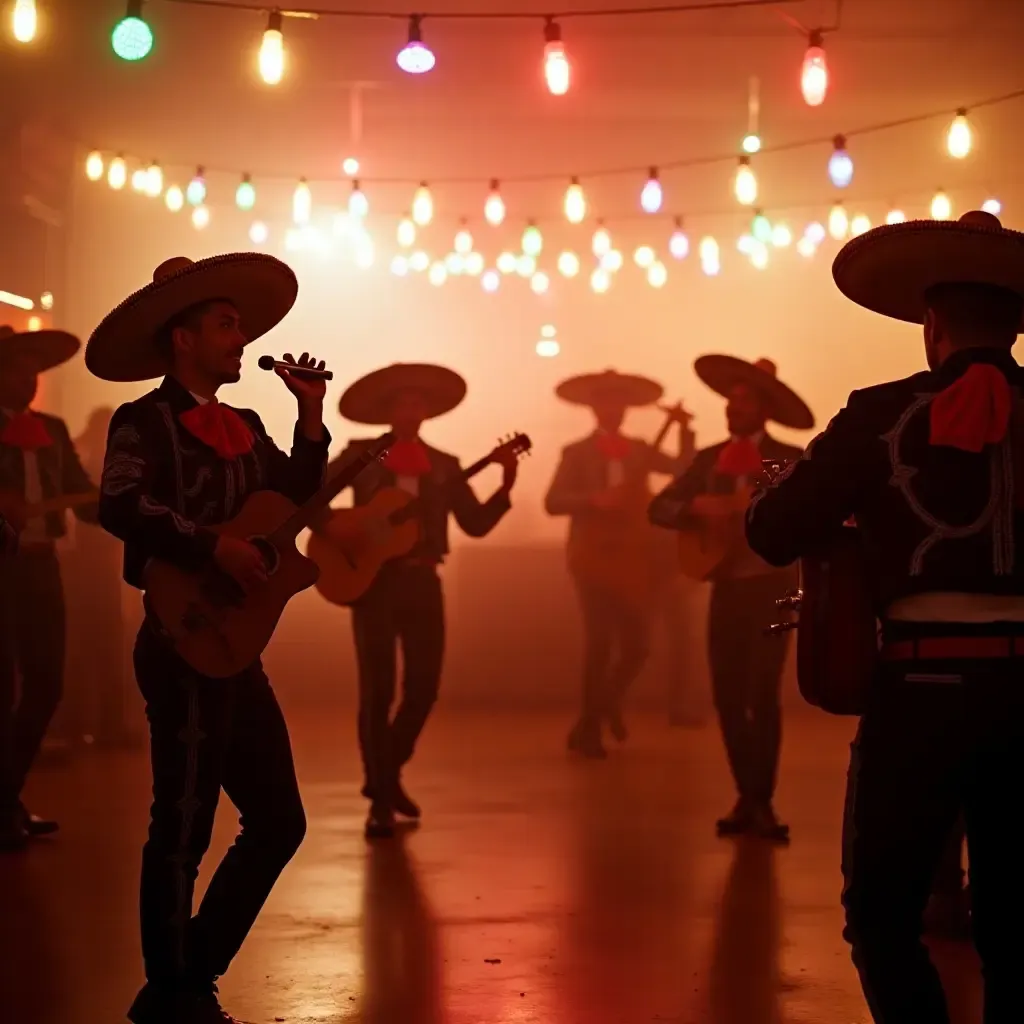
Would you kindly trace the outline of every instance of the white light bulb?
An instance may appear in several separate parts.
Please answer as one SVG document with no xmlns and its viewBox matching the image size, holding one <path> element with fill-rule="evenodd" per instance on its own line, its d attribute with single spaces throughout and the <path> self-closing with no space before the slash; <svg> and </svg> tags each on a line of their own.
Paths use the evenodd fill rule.
<svg viewBox="0 0 1024 1024">
<path fill-rule="evenodd" d="M 576 254 L 570 251 L 563 251 L 559 256 L 557 265 L 560 273 L 565 277 L 570 278 L 574 277 L 579 273 L 580 267 L 580 262 Z"/>
<path fill-rule="evenodd" d="M 497 291 L 499 287 L 501 278 L 499 273 L 496 270 L 490 269 L 483 273 L 481 280 L 481 285 L 485 291 L 492 293 Z"/>
<path fill-rule="evenodd" d="M 886 220 L 886 224 L 890 225 L 902 223 L 906 222 L 906 216 L 903 210 L 897 209 L 892 209 L 887 213 Z"/>
<path fill-rule="evenodd" d="M 160 196 L 163 191 L 163 174 L 159 165 L 154 162 L 148 168 L 146 172 L 145 194 L 152 198 L 156 198 Z"/>
<path fill-rule="evenodd" d="M 758 185 L 756 177 L 750 165 L 748 157 L 741 158 L 735 179 L 734 188 L 737 201 L 742 205 L 753 205 L 757 198 L 758 192 Z"/>
<path fill-rule="evenodd" d="M 651 214 L 657 213 L 661 208 L 663 197 L 662 187 L 658 179 L 657 170 L 651 167 L 648 179 L 642 190 L 640 200 L 641 206 L 644 211 Z"/>
<path fill-rule="evenodd" d="M 412 206 L 412 218 L 416 225 L 423 226 L 429 224 L 433 216 L 433 201 L 427 183 L 422 183 L 416 191 Z"/>
<path fill-rule="evenodd" d="M 444 263 L 436 262 L 431 265 L 428 275 L 428 279 L 431 284 L 435 286 L 442 286 L 447 278 L 447 271 Z"/>
<path fill-rule="evenodd" d="M 972 148 L 972 133 L 965 109 L 959 109 L 949 128 L 947 134 L 947 148 L 949 155 L 957 159 L 963 159 L 969 154 Z"/>
<path fill-rule="evenodd" d="M 426 270 L 430 264 L 429 256 L 423 250 L 418 250 L 412 254 L 409 260 L 410 269 L 416 272 L 422 272 Z"/>
<path fill-rule="evenodd" d="M 809 238 L 815 247 L 821 243 L 826 238 L 827 234 L 826 227 L 819 222 L 813 221 L 807 225 L 804 233 L 805 237 Z"/>
<path fill-rule="evenodd" d="M 358 181 L 353 181 L 353 188 L 348 201 L 348 211 L 351 216 L 358 219 L 365 218 L 369 212 L 369 203 L 365 194 L 361 189 Z"/>
<path fill-rule="evenodd" d="M 206 228 L 210 221 L 210 213 L 208 208 L 204 204 L 194 208 L 191 217 L 193 226 L 198 230 L 202 230 Z"/>
<path fill-rule="evenodd" d="M 682 228 L 681 222 L 677 222 L 677 226 L 669 241 L 669 250 L 671 255 L 676 259 L 684 259 L 689 253 L 690 246 L 688 237 Z"/>
<path fill-rule="evenodd" d="M 548 88 L 552 95 L 560 96 L 565 95 L 569 88 L 571 77 L 571 70 L 563 42 L 559 39 L 547 42 L 545 46 L 543 70 Z"/>
<path fill-rule="evenodd" d="M 390 268 L 393 275 L 403 277 L 409 273 L 409 261 L 407 257 L 401 255 L 397 255 L 392 258 Z"/>
<path fill-rule="evenodd" d="M 15 0 L 12 16 L 12 34 L 17 42 L 25 44 L 32 42 L 36 37 L 38 26 L 38 15 L 36 5 L 36 0 Z"/>
<path fill-rule="evenodd" d="M 566 218 L 570 223 L 577 224 L 582 222 L 586 216 L 587 206 L 585 197 L 582 188 L 575 177 L 567 189 L 564 201 L 564 210 Z"/>
<path fill-rule="evenodd" d="M 988 198 L 982 203 L 981 210 L 994 216 L 999 216 L 1002 210 L 1001 202 L 995 198 Z"/>
<path fill-rule="evenodd" d="M 599 267 L 592 272 L 590 280 L 592 290 L 596 293 L 604 293 L 609 289 L 611 281 L 608 271 L 601 267 Z"/>
<path fill-rule="evenodd" d="M 184 195 L 180 187 L 173 185 L 165 192 L 165 203 L 169 211 L 174 212 L 178 212 L 184 207 Z"/>
<path fill-rule="evenodd" d="M 454 252 L 465 255 L 471 252 L 473 248 L 473 239 L 472 235 L 467 228 L 463 227 L 457 233 L 454 240 Z"/>
<path fill-rule="evenodd" d="M 667 270 L 663 263 L 656 261 L 650 265 L 647 271 L 647 278 L 650 285 L 656 288 L 661 288 L 667 282 Z"/>
<path fill-rule="evenodd" d="M 293 195 L 293 222 L 298 225 L 305 225 L 310 221 L 312 198 L 310 189 L 305 179 L 301 179 Z"/>
<path fill-rule="evenodd" d="M 655 261 L 655 254 L 653 249 L 649 246 L 639 246 L 634 253 L 634 260 L 637 266 L 643 269 L 647 268 L 653 265 Z"/>
<path fill-rule="evenodd" d="M 540 331 L 541 338 L 546 339 L 554 339 L 557 333 L 556 327 L 552 324 L 545 324 L 541 326 Z"/>
<path fill-rule="evenodd" d="M 85 167 L 87 178 L 91 181 L 97 181 L 103 176 L 104 168 L 104 161 L 101 153 L 94 151 L 87 158 Z"/>
<path fill-rule="evenodd" d="M 256 245 L 262 245 L 267 242 L 269 235 L 269 231 L 267 225 L 261 221 L 256 221 L 250 226 L 249 235 L 250 241 Z"/>
<path fill-rule="evenodd" d="M 793 237 L 790 228 L 785 223 L 777 223 L 772 230 L 771 242 L 777 248 L 786 248 L 792 243 Z"/>
<path fill-rule="evenodd" d="M 834 240 L 842 240 L 846 238 L 849 230 L 849 221 L 848 216 L 842 204 L 837 203 L 831 209 L 828 220 L 828 232 Z"/>
<path fill-rule="evenodd" d="M 699 256 L 703 272 L 708 276 L 716 276 L 721 270 L 720 256 L 720 248 L 716 239 L 711 236 L 704 236 L 699 245 Z"/>
<path fill-rule="evenodd" d="M 599 226 L 594 233 L 592 240 L 592 252 L 596 257 L 601 258 L 609 252 L 612 244 L 609 232 L 603 226 Z"/>
<path fill-rule="evenodd" d="M 264 82 L 269 85 L 278 85 L 282 79 L 285 66 L 285 58 L 282 27 L 282 17 L 280 13 L 275 11 L 270 14 L 268 27 L 263 36 L 258 57 L 258 65 L 260 74 Z"/>
<path fill-rule="evenodd" d="M 478 276 L 483 272 L 484 266 L 484 259 L 481 253 L 474 251 L 467 254 L 464 262 L 465 272 L 471 276 Z"/>
<path fill-rule="evenodd" d="M 557 356 L 560 352 L 560 346 L 556 339 L 541 339 L 536 343 L 535 350 L 538 356 L 545 358 L 552 358 Z"/>
<path fill-rule="evenodd" d="M 407 217 L 401 220 L 398 226 L 397 233 L 397 241 L 400 247 L 405 248 L 411 248 L 415 242 L 416 238 L 416 227 L 412 220 Z"/>
<path fill-rule="evenodd" d="M 948 197 L 943 191 L 939 190 L 932 199 L 930 210 L 932 219 L 937 220 L 949 220 L 952 216 L 952 206 Z"/>
<path fill-rule="evenodd" d="M 798 253 L 805 258 L 810 258 L 815 254 L 817 246 L 809 236 L 805 235 L 798 240 L 796 247 Z"/>
<path fill-rule="evenodd" d="M 108 168 L 107 179 L 109 187 L 114 190 L 120 190 L 124 188 L 127 180 L 127 170 L 125 161 L 122 157 L 118 156 L 111 160 Z"/>
<path fill-rule="evenodd" d="M 524 278 L 531 278 L 536 271 L 537 267 L 535 258 L 528 254 L 523 254 L 517 259 L 516 266 L 516 271 L 518 275 Z"/>
<path fill-rule="evenodd" d="M 343 160 L 342 165 L 342 170 L 345 175 L 349 177 L 353 177 L 359 173 L 360 165 L 359 160 L 353 157 L 348 157 Z"/>
<path fill-rule="evenodd" d="M 624 263 L 624 257 L 620 250 L 611 249 L 601 257 L 600 264 L 601 268 L 610 273 L 616 273 L 621 269 Z"/>
<path fill-rule="evenodd" d="M 504 251 L 499 256 L 496 261 L 496 266 L 499 272 L 503 274 L 510 274 L 515 272 L 517 268 L 517 258 L 512 252 Z"/>
<path fill-rule="evenodd" d="M 767 246 L 759 240 L 755 240 L 755 244 L 750 255 L 751 264 L 757 269 L 762 270 L 767 267 L 769 259 L 769 252 Z"/>
<path fill-rule="evenodd" d="M 445 266 L 449 274 L 453 276 L 458 276 L 463 272 L 464 266 L 464 259 L 462 255 L 456 252 L 451 252 L 445 259 Z"/>
<path fill-rule="evenodd" d="M 537 271 L 531 277 L 530 282 L 531 290 L 536 294 L 543 294 L 547 292 L 550 284 L 550 280 L 547 274 L 541 271 Z"/>
<path fill-rule="evenodd" d="M 499 191 L 499 184 L 497 180 L 492 180 L 489 193 L 484 206 L 484 215 L 487 222 L 494 226 L 500 225 L 504 220 L 506 211 L 505 204 Z"/>
<path fill-rule="evenodd" d="M 148 183 L 148 175 L 145 169 L 139 168 L 132 173 L 131 180 L 131 185 L 133 190 L 140 193 L 145 193 Z"/>
<path fill-rule="evenodd" d="M 870 230 L 871 225 L 870 220 L 865 214 L 861 213 L 854 216 L 850 223 L 850 232 L 851 236 L 858 236 Z"/>
</svg>

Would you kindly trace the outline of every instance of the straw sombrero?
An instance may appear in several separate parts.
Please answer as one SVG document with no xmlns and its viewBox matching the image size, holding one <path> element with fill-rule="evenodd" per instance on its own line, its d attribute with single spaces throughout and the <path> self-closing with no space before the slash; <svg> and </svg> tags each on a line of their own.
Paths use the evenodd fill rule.
<svg viewBox="0 0 1024 1024">
<path fill-rule="evenodd" d="M 249 342 L 267 333 L 283 319 L 295 302 L 298 286 L 294 273 L 286 264 L 267 254 L 237 253 L 217 256 L 195 262 L 183 257 L 172 258 L 155 269 L 152 282 L 130 296 L 103 319 L 88 341 L 85 360 L 87 368 L 98 378 L 116 382 L 136 382 L 163 376 L 170 369 L 156 342 L 158 333 L 171 319 L 195 304 L 221 299 L 233 304 L 240 315 L 242 331 Z"/>
<path fill-rule="evenodd" d="M 609 369 L 604 372 L 580 375 L 569 378 L 557 386 L 556 393 L 562 400 L 574 404 L 592 406 L 605 402 L 616 402 L 628 407 L 640 407 L 652 404 L 660 399 L 665 391 L 656 381 L 637 375 L 625 374 Z"/>
<path fill-rule="evenodd" d="M 339 410 L 342 416 L 351 421 L 371 425 L 387 425 L 391 423 L 392 400 L 397 393 L 410 390 L 418 392 L 424 397 L 428 419 L 436 418 L 452 410 L 461 403 L 467 392 L 467 382 L 457 373 L 444 367 L 432 364 L 396 363 L 377 370 L 357 380 L 343 394 L 339 404 Z"/>
<path fill-rule="evenodd" d="M 58 330 L 45 330 L 22 332 L 17 332 L 10 326 L 0 325 L 0 367 L 10 359 L 25 356 L 35 364 L 37 372 L 41 373 L 57 366 L 71 359 L 78 351 L 81 346 L 79 339 L 69 333 Z"/>
<path fill-rule="evenodd" d="M 694 369 L 700 380 L 719 395 L 728 398 L 730 392 L 736 385 L 743 384 L 755 390 L 764 401 L 767 418 L 785 427 L 802 430 L 811 429 L 815 424 L 814 416 L 807 404 L 791 389 L 777 378 L 776 365 L 769 359 L 760 359 L 752 363 L 737 357 L 716 354 L 699 357 L 695 362 Z"/>
<path fill-rule="evenodd" d="M 1001 288 L 1024 296 L 1024 233 L 1003 228 L 997 217 L 982 211 L 970 211 L 956 221 L 919 220 L 877 227 L 849 241 L 838 253 L 833 264 L 833 277 L 841 292 L 858 305 L 891 318 L 915 324 L 923 324 L 926 310 L 925 292 L 938 284 L 981 284 Z M 1017 332 L 1024 332 L 1024 321 Z"/>
</svg>

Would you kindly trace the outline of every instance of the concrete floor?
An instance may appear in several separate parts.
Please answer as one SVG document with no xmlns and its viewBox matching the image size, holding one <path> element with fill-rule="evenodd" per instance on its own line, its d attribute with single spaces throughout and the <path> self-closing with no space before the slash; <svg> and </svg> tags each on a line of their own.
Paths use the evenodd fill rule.
<svg viewBox="0 0 1024 1024">
<path fill-rule="evenodd" d="M 712 820 L 731 805 L 732 796 L 716 730 L 672 731 L 658 718 L 637 719 L 630 743 L 604 764 L 569 762 L 563 752 L 564 720 L 550 716 L 437 715 L 407 781 L 426 809 L 424 826 L 401 841 L 368 847 L 361 834 L 363 817 L 350 713 L 291 713 L 292 734 L 310 822 L 307 840 L 280 883 L 221 988 L 225 1007 L 246 1020 L 295 1024 L 637 1024 L 654 1021 L 682 1024 L 866 1024 L 870 1021 L 841 936 L 838 863 L 841 802 L 850 724 L 809 713 L 789 719 L 778 805 L 794 830 L 790 849 L 715 839 Z M 0 1021 L 12 1024 L 103 1024 L 120 1021 L 140 981 L 135 902 L 139 853 L 148 813 L 148 767 L 143 754 L 90 752 L 69 769 L 41 771 L 31 780 L 31 804 L 65 823 L 61 837 L 0 861 Z M 969 949 L 938 948 L 959 1024 L 979 1021 L 977 969 Z M 234 835 L 234 812 L 222 804 L 213 851 L 218 856 Z"/>
</svg>

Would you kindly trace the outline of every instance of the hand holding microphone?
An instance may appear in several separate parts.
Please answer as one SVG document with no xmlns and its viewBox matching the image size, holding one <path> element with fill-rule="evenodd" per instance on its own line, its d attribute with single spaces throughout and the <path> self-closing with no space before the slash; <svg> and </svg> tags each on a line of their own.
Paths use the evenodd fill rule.
<svg viewBox="0 0 1024 1024">
<path fill-rule="evenodd" d="M 326 370 L 324 360 L 318 362 L 304 352 L 297 361 L 287 352 L 281 361 L 276 361 L 270 356 L 262 356 L 257 364 L 262 368 L 275 371 L 296 398 L 298 405 L 300 429 L 309 440 L 318 441 L 323 433 L 322 413 L 327 381 L 334 376 Z"/>
</svg>

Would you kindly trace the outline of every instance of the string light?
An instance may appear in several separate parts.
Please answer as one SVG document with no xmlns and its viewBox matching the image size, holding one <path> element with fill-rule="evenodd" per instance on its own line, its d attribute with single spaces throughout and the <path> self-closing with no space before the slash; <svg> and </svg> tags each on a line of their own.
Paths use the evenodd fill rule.
<svg viewBox="0 0 1024 1024">
<path fill-rule="evenodd" d="M 949 127 L 946 142 L 949 155 L 957 159 L 963 159 L 969 154 L 972 148 L 972 133 L 965 108 L 960 108 Z"/>
<path fill-rule="evenodd" d="M 409 262 L 407 258 L 401 255 L 397 255 L 392 258 L 390 268 L 393 275 L 402 277 L 407 276 L 409 269 Z"/>
<path fill-rule="evenodd" d="M 648 282 L 652 287 L 657 288 L 663 287 L 667 280 L 667 269 L 663 263 L 656 261 L 649 266 L 647 270 L 647 278 Z"/>
<path fill-rule="evenodd" d="M 430 267 L 428 274 L 428 279 L 431 284 L 437 287 L 443 285 L 447 278 L 447 271 L 445 265 L 440 262 L 434 262 Z"/>
<path fill-rule="evenodd" d="M 203 167 L 198 167 L 196 173 L 187 187 L 186 192 L 186 198 L 189 204 L 193 206 L 200 206 L 205 200 L 207 192 L 205 177 L 205 172 Z"/>
<path fill-rule="evenodd" d="M 111 160 L 108 168 L 107 179 L 109 187 L 114 190 L 119 190 L 123 189 L 127 181 L 127 169 L 125 161 L 122 156 L 117 156 Z"/>
<path fill-rule="evenodd" d="M 517 258 L 512 252 L 504 251 L 499 256 L 496 261 L 496 266 L 499 272 L 503 274 L 510 274 L 515 272 L 517 268 Z"/>
<path fill-rule="evenodd" d="M 87 178 L 91 181 L 97 181 L 103 176 L 104 168 L 104 163 L 102 154 L 97 151 L 93 151 L 88 155 L 85 165 L 85 170 Z"/>
<path fill-rule="evenodd" d="M 754 252 L 758 242 L 752 234 L 743 234 L 737 240 L 737 249 L 740 253 L 749 257 Z"/>
<path fill-rule="evenodd" d="M 162 171 L 158 164 L 154 161 L 148 167 L 145 173 L 145 181 L 143 190 L 148 197 L 157 198 L 162 194 L 164 181 Z"/>
<path fill-rule="evenodd" d="M 261 221 L 254 221 L 250 227 L 249 234 L 250 241 L 255 245 L 259 246 L 265 244 L 269 237 L 269 231 L 267 225 Z"/>
<path fill-rule="evenodd" d="M 515 270 L 520 277 L 527 278 L 531 278 L 536 271 L 537 267 L 537 260 L 531 255 L 525 253 L 517 258 Z"/>
<path fill-rule="evenodd" d="M 846 138 L 842 135 L 835 135 L 833 142 L 834 148 L 828 163 L 828 175 L 833 185 L 838 188 L 847 188 L 851 183 L 854 171 L 853 162 L 846 149 Z"/>
<path fill-rule="evenodd" d="M 545 324 L 541 326 L 540 334 L 543 339 L 551 339 L 555 338 L 557 332 L 556 327 L 552 324 Z"/>
<path fill-rule="evenodd" d="M 354 259 L 357 266 L 362 269 L 367 269 L 373 264 L 375 257 L 375 250 L 371 237 L 364 231 L 360 231 L 355 240 L 354 253 Z"/>
<path fill-rule="evenodd" d="M 40 297 L 40 305 L 43 310 L 48 311 L 53 310 L 54 300 L 53 292 L 45 291 Z"/>
<path fill-rule="evenodd" d="M 608 271 L 602 267 L 598 267 L 591 273 L 590 284 L 592 289 L 595 293 L 602 294 L 608 291 L 611 281 Z"/>
<path fill-rule="evenodd" d="M 557 340 L 553 339 L 542 339 L 538 340 L 535 346 L 535 351 L 538 356 L 545 358 L 552 358 L 557 356 L 560 352 L 560 346 Z"/>
<path fill-rule="evenodd" d="M 42 329 L 42 319 L 37 316 L 28 317 L 27 326 L 29 332 L 36 332 Z"/>
<path fill-rule="evenodd" d="M 399 223 L 397 230 L 397 241 L 400 247 L 405 248 L 410 248 L 414 245 L 416 238 L 416 227 L 413 221 L 407 215 Z"/>
<path fill-rule="evenodd" d="M 436 61 L 434 54 L 422 40 L 422 33 L 421 29 L 422 15 L 411 15 L 407 43 L 397 55 L 396 62 L 399 68 L 409 74 L 422 74 L 428 72 L 434 68 Z"/>
<path fill-rule="evenodd" d="M 543 67 L 544 76 L 550 93 L 557 96 L 565 95 L 570 87 L 571 69 L 562 39 L 560 26 L 551 18 L 547 18 L 544 31 L 545 41 Z"/>
<path fill-rule="evenodd" d="M 456 234 L 454 241 L 454 252 L 465 255 L 471 252 L 473 248 L 473 238 L 466 225 L 464 220 L 459 230 Z"/>
<path fill-rule="evenodd" d="M 549 278 L 547 274 L 541 271 L 537 271 L 531 276 L 530 283 L 531 290 L 536 294 L 543 294 L 547 292 L 550 284 Z"/>
<path fill-rule="evenodd" d="M 484 206 L 484 216 L 486 221 L 493 226 L 498 226 L 503 222 L 506 212 L 505 204 L 500 194 L 498 179 L 493 179 L 490 184 L 490 190 Z"/>
<path fill-rule="evenodd" d="M 675 228 L 669 240 L 669 252 L 676 259 L 685 259 L 689 252 L 689 240 L 683 228 L 682 218 L 676 217 L 674 222 Z"/>
<path fill-rule="evenodd" d="M 741 147 L 745 153 L 753 155 L 760 151 L 761 147 L 761 142 L 760 138 L 756 133 L 750 132 L 742 139 Z"/>
<path fill-rule="evenodd" d="M 145 58 L 153 50 L 154 38 L 151 28 L 142 17 L 142 0 L 128 0 L 126 16 L 116 24 L 111 36 L 111 43 L 115 55 L 128 62 L 134 62 Z"/>
<path fill-rule="evenodd" d="M 481 283 L 482 288 L 487 292 L 492 293 L 497 291 L 499 287 L 501 278 L 499 273 L 495 270 L 489 269 L 482 274 Z"/>
<path fill-rule="evenodd" d="M 997 198 L 989 198 L 982 203 L 981 210 L 994 216 L 999 216 L 1002 210 L 1002 204 Z"/>
<path fill-rule="evenodd" d="M 268 26 L 263 36 L 258 58 L 258 65 L 260 74 L 264 82 L 269 85 L 278 85 L 282 79 L 285 67 L 285 57 L 282 26 L 282 12 L 274 10 L 269 14 Z"/>
<path fill-rule="evenodd" d="M 15 0 L 11 19 L 12 33 L 16 41 L 23 44 L 31 43 L 36 37 L 38 26 L 38 15 L 35 0 Z"/>
<path fill-rule="evenodd" d="M 609 233 L 600 221 L 599 226 L 595 231 L 592 240 L 592 251 L 594 255 L 600 259 L 611 250 L 611 238 Z"/>
<path fill-rule="evenodd" d="M 532 257 L 538 256 L 542 250 L 543 246 L 543 239 L 540 231 L 533 222 L 530 222 L 524 231 L 521 242 L 522 252 L 526 255 Z"/>
<path fill-rule="evenodd" d="M 752 234 L 759 242 L 766 243 L 770 241 L 772 237 L 772 224 L 765 214 L 759 210 L 753 219 L 752 224 Z"/>
<path fill-rule="evenodd" d="M 634 253 L 634 261 L 639 268 L 644 269 L 651 267 L 655 261 L 655 254 L 653 249 L 649 246 L 639 246 Z"/>
<path fill-rule="evenodd" d="M 412 219 L 415 224 L 422 227 L 430 223 L 433 217 L 433 202 L 431 194 L 426 182 L 422 182 L 415 193 L 412 205 Z"/>
<path fill-rule="evenodd" d="M 293 195 L 293 222 L 298 225 L 304 225 L 309 222 L 311 215 L 312 200 L 311 191 L 307 182 L 303 177 L 299 182 Z"/>
<path fill-rule="evenodd" d="M 845 209 L 841 203 L 836 203 L 830 211 L 828 221 L 828 232 L 831 237 L 836 240 L 842 240 L 846 238 L 849 230 L 849 220 Z"/>
<path fill-rule="evenodd" d="M 809 258 L 815 255 L 817 246 L 809 236 L 805 235 L 798 240 L 796 247 L 798 253 L 805 258 Z"/>
<path fill-rule="evenodd" d="M 445 266 L 449 273 L 454 276 L 461 274 L 464 268 L 464 260 L 463 256 L 456 252 L 452 252 L 445 258 Z"/>
<path fill-rule="evenodd" d="M 886 220 L 886 224 L 890 225 L 902 223 L 906 222 L 906 216 L 903 210 L 897 209 L 892 209 L 887 213 Z"/>
<path fill-rule="evenodd" d="M 418 250 L 412 254 L 409 260 L 409 267 L 415 272 L 421 272 L 426 271 L 430 263 L 429 256 L 423 250 Z"/>
<path fill-rule="evenodd" d="M 576 254 L 570 251 L 563 251 L 558 258 L 557 266 L 559 271 L 564 277 L 569 278 L 575 277 L 579 273 L 580 267 L 580 261 Z"/>
<path fill-rule="evenodd" d="M 481 253 L 473 251 L 467 254 L 465 258 L 465 270 L 468 275 L 473 276 L 478 276 L 483 272 L 485 260 Z"/>
<path fill-rule="evenodd" d="M 720 248 L 718 242 L 712 236 L 704 236 L 699 245 L 699 256 L 703 272 L 708 276 L 715 276 L 721 271 L 720 254 Z"/>
<path fill-rule="evenodd" d="M 203 230 L 208 226 L 210 219 L 210 213 L 208 208 L 204 205 L 200 205 L 195 207 L 192 213 L 191 218 L 193 226 L 198 230 Z"/>
<path fill-rule="evenodd" d="M 132 173 L 131 180 L 131 185 L 133 190 L 140 193 L 146 193 L 148 182 L 148 178 L 146 170 L 142 168 L 138 168 Z"/>
<path fill-rule="evenodd" d="M 657 213 L 661 208 L 663 196 L 662 188 L 658 178 L 658 173 L 656 167 L 651 167 L 649 173 L 647 181 L 642 189 L 640 201 L 642 209 L 646 212 L 652 214 Z"/>
<path fill-rule="evenodd" d="M 771 244 L 777 248 L 785 248 L 792 244 L 793 237 L 790 228 L 784 223 L 778 223 L 772 228 L 771 239 Z"/>
<path fill-rule="evenodd" d="M 250 174 L 244 174 L 241 181 L 237 187 L 235 196 L 236 206 L 241 210 L 246 211 L 250 211 L 254 208 L 256 201 L 256 191 L 250 180 Z"/>
<path fill-rule="evenodd" d="M 362 219 L 368 215 L 369 211 L 369 203 L 365 194 L 361 189 L 358 179 L 354 179 L 352 185 L 352 190 L 349 197 L 348 204 L 348 212 L 353 218 Z"/>
<path fill-rule="evenodd" d="M 758 185 L 756 177 L 750 165 L 750 159 L 747 155 L 739 158 L 739 164 L 734 183 L 735 194 L 739 203 L 746 206 L 753 205 L 757 198 L 758 190 Z"/>
<path fill-rule="evenodd" d="M 940 189 L 934 196 L 931 202 L 930 211 L 932 219 L 937 220 L 949 220 L 952 216 L 952 205 L 947 195 Z"/>
<path fill-rule="evenodd" d="M 587 208 L 586 200 L 578 179 L 573 177 L 564 197 L 564 210 L 566 218 L 570 223 L 577 224 L 582 222 L 586 216 Z"/>
<path fill-rule="evenodd" d="M 827 232 L 825 226 L 817 221 L 812 221 L 807 226 L 804 233 L 805 237 L 809 238 L 815 247 L 821 244 L 827 236 Z"/>
<path fill-rule="evenodd" d="M 767 246 L 762 242 L 755 239 L 755 243 L 750 254 L 750 262 L 757 270 L 762 270 L 767 267 L 769 260 L 769 254 Z"/>
<path fill-rule="evenodd" d="M 343 160 L 342 165 L 342 173 L 349 177 L 354 177 L 359 173 L 360 167 L 359 161 L 353 157 L 348 157 Z"/>
<path fill-rule="evenodd" d="M 615 249 L 611 249 L 601 257 L 600 264 L 601 268 L 610 273 L 616 273 L 621 269 L 624 263 L 624 258 L 620 250 Z"/>
<path fill-rule="evenodd" d="M 807 49 L 804 56 L 801 72 L 801 88 L 804 100 L 810 106 L 820 106 L 825 98 L 828 86 L 828 74 L 826 57 L 823 45 L 823 34 L 820 29 L 810 32 Z"/>
<path fill-rule="evenodd" d="M 850 223 L 850 232 L 851 236 L 858 236 L 870 230 L 871 224 L 870 220 L 865 214 L 859 213 L 853 217 Z"/>
</svg>

